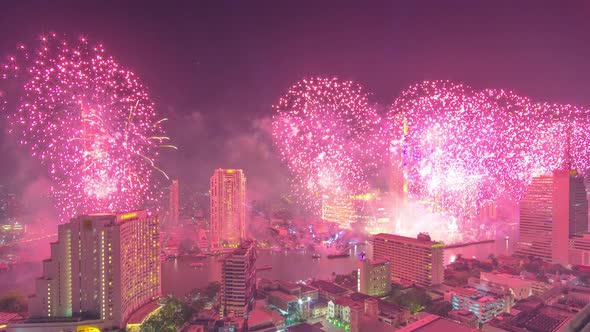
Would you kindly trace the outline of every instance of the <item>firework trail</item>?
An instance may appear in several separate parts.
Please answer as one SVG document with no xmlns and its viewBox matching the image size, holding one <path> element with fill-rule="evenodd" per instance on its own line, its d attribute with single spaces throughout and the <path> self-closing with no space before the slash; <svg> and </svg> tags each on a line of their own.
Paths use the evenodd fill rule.
<svg viewBox="0 0 590 332">
<path fill-rule="evenodd" d="M 273 136 L 283 158 L 294 175 L 294 183 L 298 198 L 312 211 L 318 211 L 321 196 L 325 194 L 345 195 L 361 193 L 368 189 L 373 179 L 381 169 L 381 163 L 386 151 L 387 142 L 384 138 L 383 126 L 375 108 L 370 105 L 367 95 L 360 86 L 348 81 L 343 81 L 338 79 L 312 78 L 294 84 L 275 107 L 277 112 L 273 120 Z"/>
<path fill-rule="evenodd" d="M 72 40 L 52 35 L 42 38 L 37 48 L 31 51 L 20 45 L 16 56 L 10 56 L 3 68 L 3 77 L 23 83 L 15 94 L 19 101 L 15 111 L 8 114 L 12 129 L 20 138 L 21 143 L 30 147 L 33 155 L 39 158 L 48 167 L 53 183 L 52 194 L 57 198 L 60 217 L 64 220 L 81 213 L 121 211 L 141 208 L 154 197 L 154 182 L 151 175 L 162 172 L 156 165 L 159 147 L 168 147 L 161 125 L 163 120 L 158 120 L 154 106 L 145 88 L 134 74 L 120 65 L 106 53 L 102 45 L 92 45 L 86 39 Z"/>
</svg>

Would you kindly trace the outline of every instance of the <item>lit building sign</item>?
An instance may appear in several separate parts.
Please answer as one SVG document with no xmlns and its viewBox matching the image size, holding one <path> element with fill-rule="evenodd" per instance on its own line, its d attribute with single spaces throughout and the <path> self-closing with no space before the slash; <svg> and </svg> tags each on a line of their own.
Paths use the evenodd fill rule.
<svg viewBox="0 0 590 332">
<path fill-rule="evenodd" d="M 129 213 L 121 214 L 119 218 L 121 220 L 126 220 L 134 218 L 138 217 L 137 216 L 137 212 L 133 212 Z"/>
</svg>

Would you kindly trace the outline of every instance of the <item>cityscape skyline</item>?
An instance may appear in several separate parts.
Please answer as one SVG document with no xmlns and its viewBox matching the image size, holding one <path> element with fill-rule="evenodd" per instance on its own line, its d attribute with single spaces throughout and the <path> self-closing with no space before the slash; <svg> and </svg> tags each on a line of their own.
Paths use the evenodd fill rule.
<svg viewBox="0 0 590 332">
<path fill-rule="evenodd" d="M 590 329 L 590 86 L 582 73 L 589 70 L 590 5 L 581 1 L 542 4 L 537 1 L 476 3 L 465 0 L 401 2 L 378 0 L 366 3 L 343 1 L 285 3 L 220 1 L 215 3 L 96 2 L 8 0 L 0 16 L 0 156 L 0 332 L 441 332 L 581 332 Z"/>
</svg>

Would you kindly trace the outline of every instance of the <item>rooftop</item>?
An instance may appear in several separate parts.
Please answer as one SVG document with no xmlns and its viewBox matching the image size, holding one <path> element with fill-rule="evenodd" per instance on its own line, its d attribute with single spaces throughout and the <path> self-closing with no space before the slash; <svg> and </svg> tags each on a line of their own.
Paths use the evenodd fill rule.
<svg viewBox="0 0 590 332">
<path fill-rule="evenodd" d="M 488 302 L 493 302 L 506 296 L 506 294 L 495 294 L 493 291 L 481 289 L 477 289 L 473 287 L 469 286 L 463 287 L 457 287 L 453 288 L 451 292 L 463 297 L 467 297 L 471 299 L 481 303 Z"/>
<path fill-rule="evenodd" d="M 453 310 L 449 312 L 449 315 L 453 315 L 457 317 L 468 318 L 476 317 L 474 313 L 473 312 L 462 309 L 458 310 Z"/>
<path fill-rule="evenodd" d="M 350 307 L 354 307 L 362 305 L 362 303 L 355 301 L 352 299 L 348 297 L 341 297 L 337 299 L 334 302 L 335 305 Z"/>
<path fill-rule="evenodd" d="M 138 309 L 134 312 L 132 314 L 129 318 L 127 322 L 127 324 L 140 324 L 153 313 L 157 311 L 161 307 L 158 302 L 158 300 L 154 300 L 146 304 Z"/>
<path fill-rule="evenodd" d="M 464 332 L 468 332 L 477 331 L 477 330 L 445 318 L 435 315 L 429 315 L 424 318 L 412 323 L 401 329 L 397 330 L 399 332 L 436 332 L 443 331 Z"/>
<path fill-rule="evenodd" d="M 275 290 L 268 292 L 269 295 L 276 297 L 286 302 L 293 302 L 297 301 L 297 297 L 293 295 L 281 291 Z"/>
<path fill-rule="evenodd" d="M 326 331 L 316 325 L 312 325 L 308 323 L 302 323 L 294 326 L 288 327 L 287 331 L 290 332 L 324 332 Z"/>
<path fill-rule="evenodd" d="M 367 318 L 363 318 L 360 322 L 360 331 L 381 332 L 390 332 L 397 331 L 395 327 L 391 325 L 381 322 L 375 319 Z"/>
<path fill-rule="evenodd" d="M 540 304 L 534 305 L 539 302 L 534 298 L 523 304 L 519 303 L 514 309 L 518 308 L 516 315 L 505 313 L 495 318 L 487 324 L 508 331 L 520 332 L 520 331 L 551 332 L 557 331 L 574 318 L 577 313 L 561 307 Z"/>
<path fill-rule="evenodd" d="M 496 283 L 505 283 L 513 285 L 527 286 L 531 284 L 531 281 L 521 276 L 513 275 L 504 273 L 500 273 L 496 271 L 491 272 L 481 272 L 480 280 L 492 281 Z"/>
<path fill-rule="evenodd" d="M 383 233 L 378 234 L 374 235 L 374 239 L 381 239 L 387 241 L 392 241 L 397 242 L 408 243 L 424 247 L 431 247 L 434 245 L 441 245 L 442 247 L 442 242 L 430 241 L 425 240 L 421 240 L 417 238 L 410 237 L 406 237 L 398 235 Z"/>
<path fill-rule="evenodd" d="M 268 324 L 272 324 L 273 323 L 273 319 L 272 315 L 271 315 L 265 311 L 261 310 L 253 310 L 249 312 L 248 321 L 248 326 L 251 327 L 263 326 Z"/>
<path fill-rule="evenodd" d="M 348 290 L 334 283 L 328 281 L 322 280 L 315 280 L 310 283 L 311 286 L 335 295 L 343 294 L 348 292 Z"/>
<path fill-rule="evenodd" d="M 20 320 L 24 318 L 19 314 L 17 313 L 7 312 L 0 312 L 0 325 L 2 325 L 6 324 L 10 321 L 15 320 Z"/>
<path fill-rule="evenodd" d="M 247 254 L 249 250 L 253 247 L 253 241 L 248 240 L 241 243 L 240 246 L 228 254 L 226 258 L 229 258 L 233 256 L 243 256 Z"/>
</svg>

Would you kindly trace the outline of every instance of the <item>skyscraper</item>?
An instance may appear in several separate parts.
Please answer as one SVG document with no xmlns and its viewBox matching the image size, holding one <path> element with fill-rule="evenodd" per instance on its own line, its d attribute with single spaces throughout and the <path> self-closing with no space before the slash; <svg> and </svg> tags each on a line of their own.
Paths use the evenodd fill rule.
<svg viewBox="0 0 590 332">
<path fill-rule="evenodd" d="M 239 247 L 225 257 L 222 262 L 221 283 L 221 310 L 220 314 L 224 317 L 231 313 L 238 317 L 246 317 L 255 294 L 256 280 L 256 269 L 255 264 L 257 256 L 254 242 L 250 240 L 241 243 Z"/>
<path fill-rule="evenodd" d="M 211 234 L 210 238 L 213 246 L 236 245 L 240 243 L 245 237 L 246 225 L 246 179 L 242 170 L 234 169 L 216 169 L 210 181 L 210 222 Z"/>
<path fill-rule="evenodd" d="M 520 203 L 520 238 L 517 253 L 525 256 L 532 255 L 549 262 L 568 264 L 569 246 L 569 237 L 582 235 L 588 231 L 588 202 L 586 196 L 586 191 L 583 178 L 573 170 L 556 170 L 552 174 L 542 175 L 534 178 Z"/>
<path fill-rule="evenodd" d="M 429 235 L 421 234 L 417 238 L 413 238 L 390 234 L 381 233 L 374 236 L 373 241 L 373 260 L 386 260 L 391 262 L 391 276 L 393 280 L 398 280 L 407 281 L 423 287 L 427 287 L 432 285 L 441 284 L 444 278 L 444 262 L 443 243 L 431 241 Z"/>
<path fill-rule="evenodd" d="M 171 181 L 169 193 L 169 199 L 168 222 L 168 226 L 174 227 L 178 225 L 179 219 L 179 183 L 177 179 Z"/>
<path fill-rule="evenodd" d="M 127 320 L 133 312 L 160 296 L 160 246 L 158 238 L 159 222 L 157 217 L 149 216 L 144 210 L 119 214 L 104 214 L 82 215 L 58 227 L 58 241 L 51 244 L 51 259 L 43 261 L 43 276 L 36 280 L 36 295 L 30 299 L 30 315 L 35 322 L 30 324 L 45 324 L 43 331 L 54 331 L 68 330 L 80 324 L 104 329 L 111 328 L 124 328 Z M 55 326 L 54 322 L 62 322 Z"/>
</svg>

